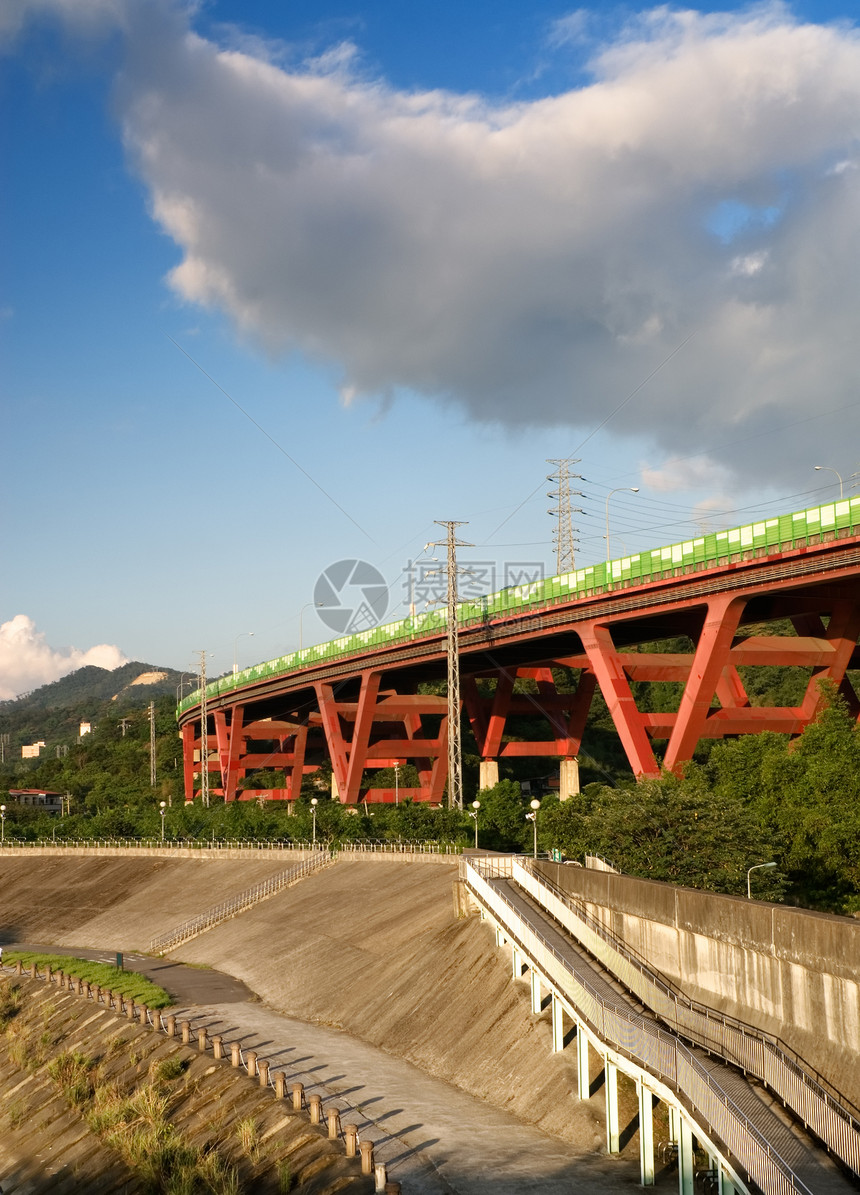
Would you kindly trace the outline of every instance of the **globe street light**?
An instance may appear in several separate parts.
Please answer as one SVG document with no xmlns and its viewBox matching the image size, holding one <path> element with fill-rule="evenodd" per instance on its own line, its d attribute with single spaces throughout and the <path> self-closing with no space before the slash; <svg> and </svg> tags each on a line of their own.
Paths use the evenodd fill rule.
<svg viewBox="0 0 860 1195">
<path fill-rule="evenodd" d="M 526 820 L 533 821 L 534 831 L 534 839 L 533 856 L 536 860 L 537 854 L 537 813 L 540 808 L 540 801 L 534 798 L 530 803 L 531 812 L 526 814 Z"/>
<path fill-rule="evenodd" d="M 751 899 L 750 877 L 752 872 L 759 869 L 774 869 L 778 866 L 776 862 L 768 862 L 763 864 L 755 865 L 747 870 L 747 893 L 748 899 Z"/>
<path fill-rule="evenodd" d="M 475 849 L 478 850 L 478 812 L 481 804 L 479 800 L 472 801 L 472 811 L 468 811 L 468 816 L 474 820 L 475 842 Z"/>
<path fill-rule="evenodd" d="M 316 808 L 319 800 L 315 797 L 311 799 L 312 817 L 313 821 L 312 826 L 312 846 L 316 846 Z"/>
<path fill-rule="evenodd" d="M 2 804 L 0 807 L 0 844 L 5 844 L 5 827 L 6 805 Z"/>
<path fill-rule="evenodd" d="M 607 494 L 605 505 L 605 522 L 606 560 L 610 561 L 610 537 L 609 506 L 610 498 L 617 492 L 630 492 L 639 493 L 639 487 L 617 487 Z"/>
<path fill-rule="evenodd" d="M 233 676 L 236 677 L 238 675 L 237 648 L 238 639 L 246 636 L 253 637 L 255 632 L 244 632 L 239 634 L 234 638 L 233 649 Z"/>
<path fill-rule="evenodd" d="M 843 492 L 844 490 L 843 479 L 840 473 L 835 468 L 824 466 L 814 466 L 814 471 L 829 471 L 834 473 L 837 477 L 839 481 L 840 491 L 840 500 L 842 500 L 844 495 Z"/>
<path fill-rule="evenodd" d="M 161 829 L 161 838 L 162 844 L 165 840 L 165 817 L 166 803 L 163 799 L 160 803 Z"/>
</svg>

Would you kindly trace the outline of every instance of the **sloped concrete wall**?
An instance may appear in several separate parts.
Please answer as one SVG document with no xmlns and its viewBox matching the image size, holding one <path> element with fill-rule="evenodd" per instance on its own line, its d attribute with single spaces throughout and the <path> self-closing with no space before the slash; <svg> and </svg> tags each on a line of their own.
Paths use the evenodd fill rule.
<svg viewBox="0 0 860 1195">
<path fill-rule="evenodd" d="M 572 897 L 585 903 L 587 910 L 641 958 L 683 990 L 691 998 L 775 1035 L 856 1106 L 860 1108 L 860 921 L 669 885 L 610 873 L 540 862 L 539 870 Z"/>
</svg>

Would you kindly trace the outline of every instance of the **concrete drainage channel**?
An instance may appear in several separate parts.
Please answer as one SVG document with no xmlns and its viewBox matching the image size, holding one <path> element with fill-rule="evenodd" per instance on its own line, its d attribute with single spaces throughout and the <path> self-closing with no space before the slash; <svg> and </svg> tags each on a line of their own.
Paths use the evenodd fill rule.
<svg viewBox="0 0 860 1195">
<path fill-rule="evenodd" d="M 340 1111 L 334 1107 L 325 1109 L 320 1094 L 306 1095 L 303 1083 L 287 1084 L 284 1072 L 275 1070 L 253 1050 L 243 1051 L 240 1042 L 225 1042 L 220 1035 L 210 1036 L 205 1026 L 195 1029 L 189 1020 L 178 1021 L 174 1014 L 164 1015 L 109 989 L 99 987 L 45 967 L 40 971 L 34 963 L 27 971 L 19 961 L 14 967 L 1 967 L 0 971 L 24 979 L 23 989 L 40 996 L 45 990 L 26 984 L 26 978 L 56 987 L 58 993 L 75 996 L 94 1005 L 102 1012 L 114 1012 L 116 1021 L 123 1020 L 131 1026 L 142 1027 L 185 1049 L 187 1059 L 202 1059 L 209 1053 L 214 1061 L 232 1069 L 255 1087 L 271 1091 L 274 1104 L 284 1106 L 288 1119 L 299 1119 L 312 1128 L 311 1133 L 325 1142 L 326 1152 L 336 1154 L 347 1160 L 347 1173 L 341 1172 L 330 1189 L 339 1190 L 346 1186 L 357 1191 L 373 1191 L 382 1195 L 401 1195 L 401 1184 L 388 1178 L 386 1164 L 375 1159 L 373 1142 L 360 1139 L 358 1125 L 341 1122 Z M 75 1024 L 74 1040 L 77 1044 L 83 1029 L 95 1019 L 91 1017 Z M 313 1177 L 319 1169 L 319 1160 L 307 1168 Z M 326 1187 L 314 1182 L 312 1189 L 323 1192 Z M 301 1171 L 297 1176 L 300 1190 L 304 1188 Z M 219 1068 L 211 1067 L 204 1073 L 209 1074 Z"/>
</svg>

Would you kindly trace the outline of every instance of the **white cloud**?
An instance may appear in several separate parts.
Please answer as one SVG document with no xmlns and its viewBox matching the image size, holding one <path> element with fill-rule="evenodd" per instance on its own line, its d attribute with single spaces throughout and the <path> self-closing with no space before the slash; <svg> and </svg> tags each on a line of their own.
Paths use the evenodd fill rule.
<svg viewBox="0 0 860 1195">
<path fill-rule="evenodd" d="M 60 650 L 48 646 L 44 633 L 37 630 L 35 623 L 27 615 L 19 614 L 0 626 L 0 699 L 8 699 L 58 679 L 86 665 L 92 665 L 109 670 L 113 670 L 128 662 L 118 647 L 101 643 L 84 651 L 74 647 Z"/>
<path fill-rule="evenodd" d="M 728 474 L 724 467 L 705 456 L 690 459 L 665 461 L 660 467 L 642 466 L 640 472 L 643 485 L 654 492 L 663 493 L 724 486 L 728 480 Z"/>
<path fill-rule="evenodd" d="M 860 313 L 860 172 L 840 166 L 856 157 L 860 92 L 860 40 L 851 28 L 796 23 L 779 4 L 709 15 L 661 7 L 640 16 L 595 57 L 593 84 L 533 102 L 495 106 L 474 95 L 406 92 L 350 74 L 351 48 L 289 70 L 262 52 L 221 48 L 195 34 L 164 6 L 139 3 L 126 9 L 128 60 L 117 95 L 127 150 L 150 193 L 152 213 L 182 253 L 168 283 L 186 301 L 226 311 L 243 333 L 276 354 L 297 350 L 340 367 L 344 396 L 393 395 L 403 388 L 461 406 L 477 421 L 593 428 L 693 332 L 691 340 L 609 426 L 612 432 L 648 436 L 664 451 L 681 455 L 730 440 L 719 459 L 740 476 L 755 468 L 757 481 L 792 475 L 833 445 L 836 424 L 816 416 L 856 401 L 855 331 Z M 720 205 L 780 216 L 741 222 L 728 239 L 709 231 L 709 220 Z M 860 431 L 860 405 L 839 415 L 840 442 L 849 443 Z M 569 35 L 583 30 L 582 16 L 571 14 Z M 777 440 L 780 426 L 812 421 Z"/>
</svg>

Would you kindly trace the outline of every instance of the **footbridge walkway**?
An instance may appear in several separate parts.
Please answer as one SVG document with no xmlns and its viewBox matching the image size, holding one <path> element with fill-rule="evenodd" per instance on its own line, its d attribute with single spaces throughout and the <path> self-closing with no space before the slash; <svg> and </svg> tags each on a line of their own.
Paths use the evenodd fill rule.
<svg viewBox="0 0 860 1195">
<path fill-rule="evenodd" d="M 540 1013 L 546 992 L 551 1000 L 554 1051 L 565 1047 L 567 1029 L 574 1026 L 580 1098 L 590 1094 L 589 1053 L 594 1050 L 602 1062 L 607 1114 L 607 1149 L 611 1154 L 619 1151 L 618 1074 L 633 1079 L 638 1093 L 641 1183 L 646 1186 L 655 1184 L 654 1105 L 661 1100 L 669 1110 L 669 1148 L 677 1154 L 680 1195 L 692 1195 L 695 1185 L 694 1141 L 707 1154 L 706 1189 L 726 1193 L 762 1191 L 767 1195 L 828 1195 L 856 1190 L 860 1176 L 860 1124 L 848 1107 L 766 1034 L 695 1004 L 650 970 L 607 931 L 522 858 L 477 856 L 463 859 L 460 875 L 483 917 L 495 926 L 498 944 L 511 946 L 514 978 L 530 975 L 533 1013 Z M 825 1145 L 827 1153 L 817 1147 L 800 1124 Z M 800 1123 L 792 1123 L 779 1105 L 784 1105 Z"/>
</svg>

